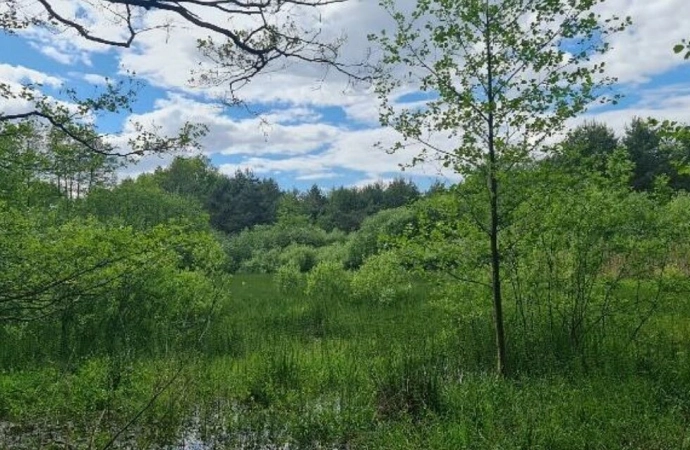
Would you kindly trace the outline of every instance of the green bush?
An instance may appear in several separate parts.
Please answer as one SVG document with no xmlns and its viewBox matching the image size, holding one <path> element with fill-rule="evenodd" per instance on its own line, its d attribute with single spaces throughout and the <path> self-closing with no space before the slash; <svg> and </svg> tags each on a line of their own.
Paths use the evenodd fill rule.
<svg viewBox="0 0 690 450">
<path fill-rule="evenodd" d="M 336 263 L 344 267 L 348 252 L 348 244 L 343 242 L 338 242 L 315 249 L 316 263 L 329 262 Z"/>
<path fill-rule="evenodd" d="M 320 228 L 311 225 L 297 226 L 287 226 L 282 224 L 274 225 L 261 225 L 227 238 L 223 245 L 228 257 L 227 271 L 232 272 L 257 273 L 273 273 L 281 265 L 290 262 L 290 258 L 296 258 L 303 271 L 308 271 L 316 262 L 316 258 L 311 251 L 304 249 L 314 249 L 326 246 L 345 242 L 347 237 L 343 232 L 337 231 L 327 232 Z M 279 256 L 284 250 L 288 254 L 284 256 Z"/>
<path fill-rule="evenodd" d="M 322 300 L 335 301 L 346 298 L 350 295 L 350 277 L 340 264 L 333 262 L 323 262 L 316 265 L 312 271 L 307 276 L 306 294 L 313 298 L 317 298 Z"/>
<path fill-rule="evenodd" d="M 385 238 L 393 236 L 399 236 L 403 234 L 408 227 L 413 226 L 416 220 L 414 211 L 406 207 L 380 211 L 376 214 L 365 219 L 360 230 L 354 234 L 348 245 L 345 263 L 346 267 L 351 269 L 359 267 L 368 257 L 377 253 L 381 250 Z"/>
<path fill-rule="evenodd" d="M 284 249 L 280 254 L 278 259 L 281 266 L 290 265 L 294 265 L 298 267 L 301 272 L 307 272 L 315 266 L 317 262 L 315 248 L 305 245 L 293 244 Z"/>
<path fill-rule="evenodd" d="M 237 271 L 240 273 L 248 273 L 265 274 L 274 273 L 280 266 L 280 249 L 272 249 L 268 250 L 260 249 L 254 251 L 250 259 L 241 262 Z"/>
<path fill-rule="evenodd" d="M 13 234 L 0 236 L 0 260 L 4 262 L 0 276 L 0 289 L 7 297 L 0 310 L 0 336 L 13 341 L 7 344 L 19 349 L 33 345 L 37 336 L 43 337 L 42 352 L 33 352 L 31 357 L 60 359 L 71 362 L 82 356 L 122 354 L 163 354 L 179 344 L 184 347 L 197 336 L 216 293 L 214 276 L 224 263 L 224 255 L 213 235 L 190 226 L 167 224 L 144 230 L 103 224 L 93 219 L 74 219 L 59 225 L 39 225 L 30 221 L 31 216 L 18 211 L 2 211 L 0 215 L 0 224 Z M 13 364 L 17 361 L 10 353 L 0 352 L 4 364 Z"/>
<path fill-rule="evenodd" d="M 354 275 L 351 284 L 353 296 L 361 300 L 370 301 L 385 304 L 390 304 L 408 299 L 412 291 L 411 277 L 402 265 L 397 253 L 389 251 L 370 257 Z"/>
<path fill-rule="evenodd" d="M 290 297 L 296 297 L 300 295 L 304 292 L 305 284 L 305 278 L 298 266 L 294 264 L 287 264 L 278 268 L 274 277 L 275 283 L 279 292 L 284 295 Z"/>
</svg>

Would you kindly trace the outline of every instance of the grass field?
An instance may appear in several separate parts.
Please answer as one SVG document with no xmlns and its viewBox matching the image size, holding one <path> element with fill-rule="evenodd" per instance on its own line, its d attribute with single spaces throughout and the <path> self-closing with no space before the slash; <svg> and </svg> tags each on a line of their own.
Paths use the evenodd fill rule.
<svg viewBox="0 0 690 450">
<path fill-rule="evenodd" d="M 690 309 L 684 296 L 665 306 L 632 342 L 625 333 L 609 335 L 584 355 L 561 352 L 560 337 L 540 333 L 538 327 L 527 337 L 508 334 L 514 376 L 501 380 L 493 374 L 493 339 L 489 300 L 454 300 L 457 308 L 450 308 L 434 294 L 434 285 L 419 282 L 405 302 L 387 305 L 352 300 L 280 294 L 270 276 L 234 276 L 200 344 L 200 351 L 129 360 L 102 357 L 84 358 L 67 366 L 58 361 L 7 369 L 0 374 L 0 448 L 103 448 L 120 428 L 141 412 L 135 423 L 119 436 L 111 448 L 186 448 L 249 448 L 276 448 L 413 449 L 690 449 Z M 13 350 L 3 344 L 2 358 L 9 367 Z M 5 340 L 26 350 L 30 343 Z"/>
</svg>

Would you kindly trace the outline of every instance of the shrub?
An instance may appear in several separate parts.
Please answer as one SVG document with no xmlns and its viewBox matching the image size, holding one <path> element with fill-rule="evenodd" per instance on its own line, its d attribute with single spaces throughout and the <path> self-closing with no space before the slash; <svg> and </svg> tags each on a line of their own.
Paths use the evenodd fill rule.
<svg viewBox="0 0 690 450">
<path fill-rule="evenodd" d="M 327 232 L 315 226 L 287 226 L 282 224 L 274 225 L 261 225 L 227 238 L 223 244 L 228 257 L 227 269 L 229 272 L 272 273 L 282 264 L 288 263 L 291 257 L 300 258 L 298 262 L 303 271 L 308 271 L 317 261 L 312 251 L 306 251 L 307 248 L 315 248 L 344 242 L 347 238 L 345 234 L 339 231 Z M 281 257 L 279 262 L 277 258 L 284 251 L 288 253 L 285 257 Z"/>
<path fill-rule="evenodd" d="M 336 263 L 343 267 L 344 266 L 348 251 L 348 244 L 341 242 L 337 242 L 326 246 L 315 249 L 316 263 L 329 262 Z"/>
<path fill-rule="evenodd" d="M 389 304 L 407 299 L 411 295 L 412 285 L 409 273 L 403 267 L 399 257 L 395 252 L 389 251 L 370 257 L 355 274 L 352 279 L 352 292 L 355 297 L 361 300 L 377 302 L 383 304 Z"/>
<path fill-rule="evenodd" d="M 314 248 L 306 245 L 300 245 L 294 244 L 285 248 L 280 254 L 278 259 L 280 264 L 283 266 L 288 265 L 292 265 L 297 266 L 300 272 L 307 272 L 313 268 L 316 263 L 316 253 Z"/>
<path fill-rule="evenodd" d="M 416 220 L 414 211 L 406 207 L 399 208 L 381 211 L 374 215 L 365 219 L 360 230 L 354 234 L 348 245 L 345 263 L 346 267 L 351 269 L 359 267 L 368 257 L 379 252 L 382 246 L 382 241 L 387 237 L 402 235 L 408 227 L 413 226 Z"/>
<path fill-rule="evenodd" d="M 253 251 L 251 258 L 242 262 L 239 266 L 238 273 L 247 273 L 264 274 L 273 273 L 280 267 L 280 263 L 279 259 L 280 255 L 280 249 L 274 249 L 268 250 L 261 249 Z"/>
<path fill-rule="evenodd" d="M 279 292 L 284 295 L 290 297 L 296 297 L 300 295 L 304 292 L 305 283 L 305 279 L 298 266 L 294 264 L 288 264 L 279 267 L 275 275 L 274 280 Z"/>
<path fill-rule="evenodd" d="M 338 301 L 339 299 L 348 297 L 350 293 L 350 278 L 348 274 L 341 265 L 335 262 L 320 262 L 314 268 L 307 276 L 306 294 L 311 297 L 331 301 Z"/>
</svg>

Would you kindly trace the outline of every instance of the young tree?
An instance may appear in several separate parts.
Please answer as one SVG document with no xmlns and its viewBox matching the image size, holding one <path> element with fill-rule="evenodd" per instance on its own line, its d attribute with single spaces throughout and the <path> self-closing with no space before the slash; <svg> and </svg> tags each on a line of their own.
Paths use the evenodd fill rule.
<svg viewBox="0 0 690 450">
<path fill-rule="evenodd" d="M 381 0 L 381 4 L 391 15 L 397 25 L 393 34 L 382 33 L 370 38 L 381 46 L 383 55 L 378 74 L 377 91 L 381 101 L 380 122 L 397 130 L 404 138 L 390 150 L 398 150 L 412 143 L 423 148 L 413 164 L 434 155 L 459 174 L 480 173 L 486 178 L 486 217 L 476 217 L 477 224 L 487 236 L 490 243 L 491 279 L 497 353 L 498 374 L 507 374 L 507 364 L 501 290 L 501 241 L 503 202 L 510 197 L 503 195 L 501 184 L 512 168 L 526 162 L 548 137 L 562 130 L 566 120 L 582 112 L 592 101 L 615 101 L 616 97 L 602 97 L 604 89 L 616 80 L 603 75 L 604 64 L 599 57 L 608 50 L 607 36 L 625 28 L 630 19 L 603 18 L 592 9 L 604 0 L 419 0 L 410 13 L 397 9 L 395 0 Z M 398 95 L 416 90 L 427 94 L 424 107 L 408 107 L 395 101 Z"/>
</svg>

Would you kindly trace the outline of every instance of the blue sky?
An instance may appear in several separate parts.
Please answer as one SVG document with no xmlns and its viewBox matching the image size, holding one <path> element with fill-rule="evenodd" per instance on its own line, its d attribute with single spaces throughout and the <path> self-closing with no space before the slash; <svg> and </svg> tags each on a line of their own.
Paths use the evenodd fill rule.
<svg viewBox="0 0 690 450">
<path fill-rule="evenodd" d="M 204 151 L 223 172 L 231 173 L 240 168 L 249 168 L 259 175 L 273 177 L 285 188 L 306 188 L 315 183 L 325 187 L 360 184 L 402 176 L 426 185 L 436 178 L 450 182 L 456 178 L 432 163 L 401 173 L 399 166 L 409 162 L 416 153 L 415 148 L 392 156 L 375 147 L 376 142 L 390 142 L 396 138 L 395 133 L 378 125 L 376 97 L 364 87 L 349 86 L 343 78 L 335 76 L 323 77 L 322 68 L 294 64 L 281 71 L 268 73 L 254 80 L 241 94 L 257 117 L 240 108 L 222 107 L 212 100 L 223 92 L 223 87 L 200 89 L 189 85 L 190 73 L 200 61 L 192 31 L 166 33 L 159 30 L 140 35 L 135 46 L 128 50 L 115 49 L 84 41 L 67 33 L 55 34 L 30 29 L 15 36 L 0 34 L 0 82 L 16 83 L 43 82 L 45 94 L 60 98 L 60 89 L 70 87 L 86 95 L 93 93 L 104 77 L 116 80 L 133 70 L 142 84 L 131 116 L 125 113 L 97 118 L 97 125 L 103 133 L 127 135 L 127 121 L 135 119 L 156 124 L 162 131 L 172 133 L 186 120 L 208 124 L 210 131 L 203 141 Z M 686 0 L 657 0 L 650 2 L 623 0 L 609 0 L 599 7 L 604 14 L 631 15 L 635 25 L 612 39 L 613 50 L 606 55 L 608 73 L 620 79 L 616 89 L 627 96 L 616 106 L 599 107 L 572 121 L 571 126 L 588 119 L 602 120 L 620 133 L 634 116 L 666 118 L 690 123 L 690 64 L 672 53 L 672 47 L 689 33 L 690 2 Z M 327 34 L 347 33 L 349 39 L 343 50 L 345 57 L 356 60 L 366 54 L 366 34 L 389 26 L 387 18 L 373 0 L 351 0 L 323 9 L 321 19 Z M 105 33 L 118 34 L 96 12 L 84 10 L 85 3 L 74 0 L 56 0 L 57 7 L 78 16 L 93 14 L 93 26 Z M 124 169 L 121 176 L 132 176 L 168 163 L 172 157 L 147 157 L 138 164 Z M 23 105 L 0 102 L 0 113 L 20 111 Z M 400 98 L 400 103 L 424 99 L 422 95 L 412 92 Z M 154 23 L 164 18 L 153 15 L 148 20 Z"/>
</svg>

